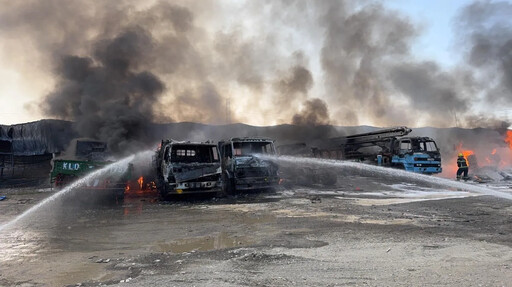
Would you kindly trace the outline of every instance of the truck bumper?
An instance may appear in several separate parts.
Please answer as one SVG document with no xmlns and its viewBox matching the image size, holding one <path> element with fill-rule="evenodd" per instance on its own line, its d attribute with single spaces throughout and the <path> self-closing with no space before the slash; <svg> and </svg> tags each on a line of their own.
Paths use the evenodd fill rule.
<svg viewBox="0 0 512 287">
<path fill-rule="evenodd" d="M 191 194 L 212 193 L 217 193 L 223 190 L 222 189 L 220 182 L 214 181 L 208 181 L 206 182 L 191 182 L 181 183 L 172 186 L 168 188 L 167 194 Z"/>
<path fill-rule="evenodd" d="M 443 172 L 441 167 L 426 167 L 416 166 L 412 166 L 408 168 L 406 168 L 407 171 L 411 171 L 416 173 L 429 174 L 435 174 Z"/>
</svg>

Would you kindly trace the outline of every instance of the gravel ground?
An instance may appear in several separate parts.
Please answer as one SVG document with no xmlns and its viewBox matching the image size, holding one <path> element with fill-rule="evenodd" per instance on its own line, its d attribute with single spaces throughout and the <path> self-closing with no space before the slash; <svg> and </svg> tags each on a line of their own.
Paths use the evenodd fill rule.
<svg viewBox="0 0 512 287">
<path fill-rule="evenodd" d="M 512 281 L 512 201 L 459 190 L 449 190 L 410 183 L 395 183 L 389 180 L 354 176 L 344 180 L 334 188 L 326 188 L 320 185 L 300 186 L 285 185 L 280 190 L 226 198 L 192 198 L 163 202 L 154 194 L 129 194 L 123 203 L 97 204 L 78 203 L 71 200 L 56 200 L 44 205 L 18 222 L 0 231 L 0 286 L 7 286 L 314 286 L 509 286 Z M 1 189 L 0 194 L 8 198 L 0 203 L 0 219 L 4 224 L 56 192 L 46 189 L 25 188 L 21 189 Z"/>
</svg>

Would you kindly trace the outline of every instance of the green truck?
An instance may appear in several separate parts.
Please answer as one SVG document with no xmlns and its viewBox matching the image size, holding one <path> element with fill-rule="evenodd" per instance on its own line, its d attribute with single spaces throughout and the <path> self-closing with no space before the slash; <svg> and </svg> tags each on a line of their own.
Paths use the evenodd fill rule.
<svg viewBox="0 0 512 287">
<path fill-rule="evenodd" d="M 100 141 L 85 139 L 74 139 L 71 143 L 69 148 L 61 155 L 55 156 L 52 161 L 52 169 L 50 175 L 50 184 L 52 188 L 62 188 L 74 181 L 84 177 L 91 172 L 98 170 L 109 164 L 114 162 L 108 159 L 109 155 L 106 143 Z M 85 196 L 90 196 L 92 191 L 96 197 L 106 197 L 114 199 L 117 201 L 123 199 L 128 180 L 131 179 L 131 173 L 132 169 L 131 164 L 124 174 L 112 174 L 96 177 L 89 180 L 80 185 L 79 189 L 86 190 Z"/>
</svg>

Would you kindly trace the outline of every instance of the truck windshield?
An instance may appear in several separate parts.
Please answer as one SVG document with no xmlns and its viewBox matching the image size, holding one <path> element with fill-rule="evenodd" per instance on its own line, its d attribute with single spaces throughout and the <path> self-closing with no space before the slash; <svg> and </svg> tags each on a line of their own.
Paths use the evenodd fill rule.
<svg viewBox="0 0 512 287">
<path fill-rule="evenodd" d="M 438 151 L 437 147 L 434 141 L 428 140 L 427 141 L 419 139 L 409 139 L 411 140 L 402 141 L 401 144 L 401 149 L 411 150 L 414 152 L 429 152 Z"/>
<path fill-rule="evenodd" d="M 433 141 L 425 141 L 420 143 L 420 148 L 425 151 L 436 151 L 438 150 L 435 142 Z"/>
<path fill-rule="evenodd" d="M 256 154 L 275 154 L 275 152 L 274 147 L 272 142 L 234 142 L 233 145 L 235 156 L 249 155 Z"/>
<path fill-rule="evenodd" d="M 174 145 L 171 150 L 171 161 L 178 163 L 209 163 L 218 162 L 219 160 L 216 146 L 202 145 Z"/>
</svg>

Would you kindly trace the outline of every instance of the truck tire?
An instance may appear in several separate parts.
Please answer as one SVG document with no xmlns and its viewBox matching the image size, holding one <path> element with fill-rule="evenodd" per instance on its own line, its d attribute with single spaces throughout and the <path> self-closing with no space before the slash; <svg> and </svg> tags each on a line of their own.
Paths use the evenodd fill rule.
<svg viewBox="0 0 512 287">
<path fill-rule="evenodd" d="M 164 199 L 168 196 L 168 192 L 167 187 L 165 183 L 162 179 L 159 179 L 156 181 L 157 185 L 157 189 L 159 192 L 160 196 Z"/>
</svg>

